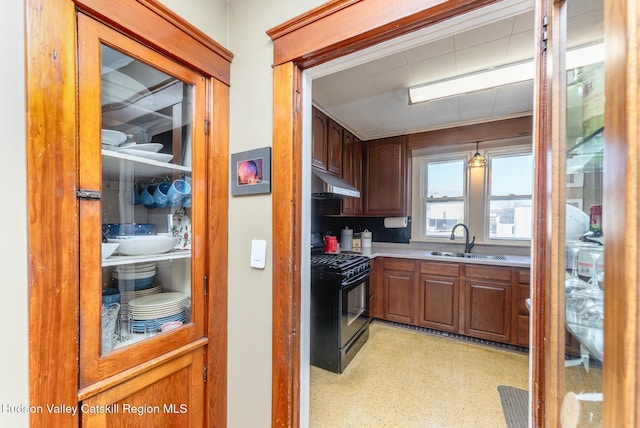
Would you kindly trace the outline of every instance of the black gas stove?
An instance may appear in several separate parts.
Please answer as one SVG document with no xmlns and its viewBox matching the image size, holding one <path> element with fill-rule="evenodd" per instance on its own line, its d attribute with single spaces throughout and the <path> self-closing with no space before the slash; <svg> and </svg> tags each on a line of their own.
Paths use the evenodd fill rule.
<svg viewBox="0 0 640 428">
<path fill-rule="evenodd" d="M 368 338 L 369 310 L 369 278 L 371 270 L 369 257 L 354 253 L 325 253 L 323 241 L 319 234 L 312 234 L 311 263 L 311 306 L 310 311 L 311 337 L 310 362 L 315 366 L 341 374 L 357 352 L 366 342 Z"/>
<path fill-rule="evenodd" d="M 312 274 L 317 273 L 341 276 L 344 281 L 358 276 L 370 270 L 370 261 L 369 257 L 356 254 L 334 253 L 325 253 L 321 254 L 311 254 L 311 268 Z"/>
</svg>

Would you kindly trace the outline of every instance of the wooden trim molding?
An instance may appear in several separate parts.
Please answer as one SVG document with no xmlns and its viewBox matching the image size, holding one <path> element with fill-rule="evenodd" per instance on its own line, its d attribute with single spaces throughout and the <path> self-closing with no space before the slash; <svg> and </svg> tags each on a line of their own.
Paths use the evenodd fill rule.
<svg viewBox="0 0 640 428">
<path fill-rule="evenodd" d="M 76 194 L 78 163 L 75 62 L 76 41 L 75 36 L 75 16 L 73 3 L 65 0 L 35 1 L 28 0 L 25 4 L 26 24 L 26 91 L 28 231 L 29 339 L 29 383 L 30 405 L 45 408 L 46 404 L 58 403 L 73 404 L 77 402 L 78 382 L 78 324 L 79 320 L 78 223 L 78 205 Z M 30 427 L 66 427 L 79 426 L 79 415 L 36 412 L 30 415 Z"/>
<path fill-rule="evenodd" d="M 545 376 L 546 354 L 544 328 L 546 320 L 546 308 L 545 303 L 548 280 L 546 267 L 548 263 L 547 258 L 548 251 L 547 208 L 548 193 L 552 190 L 547 188 L 548 160 L 549 143 L 548 138 L 548 107 L 546 102 L 548 98 L 547 65 L 547 51 L 541 54 L 536 70 L 535 98 L 538 102 L 531 129 L 534 133 L 533 143 L 534 165 L 534 216 L 532 241 L 535 248 L 543 249 L 532 252 L 531 284 L 530 289 L 532 302 L 530 314 L 530 353 L 531 363 L 529 404 L 531 411 L 531 427 L 541 427 L 545 418 Z M 539 2 L 536 11 L 535 38 L 536 47 L 541 45 L 543 19 L 547 16 L 547 2 Z"/>
<path fill-rule="evenodd" d="M 302 193 L 300 176 L 302 169 L 301 127 L 300 112 L 298 108 L 301 90 L 301 72 L 292 62 L 274 67 L 274 100 L 272 168 L 273 198 L 273 322 L 272 389 L 272 427 L 298 427 L 300 423 L 299 411 L 300 407 L 300 345 L 301 257 Z"/>
<path fill-rule="evenodd" d="M 274 65 L 278 65 L 291 61 L 301 68 L 305 69 L 427 26 L 492 3 L 498 0 L 407 0 L 396 2 L 385 0 L 333 0 L 266 32 L 274 42 Z"/>
<path fill-rule="evenodd" d="M 407 146 L 409 151 L 431 147 L 456 144 L 470 143 L 480 141 L 505 139 L 524 136 L 528 136 L 532 134 L 532 116 L 524 116 L 520 117 L 474 124 L 412 134 L 407 136 Z"/>
<path fill-rule="evenodd" d="M 640 427 L 640 327 L 640 174 L 640 86 L 637 73 L 640 68 L 640 30 L 637 25 L 640 13 L 635 0 L 614 1 L 605 0 L 605 42 L 607 46 L 605 62 L 605 135 L 604 172 L 603 229 L 606 235 L 605 250 L 605 315 L 604 335 L 605 341 L 603 373 L 604 386 L 603 427 Z"/>
<path fill-rule="evenodd" d="M 73 0 L 82 12 L 92 16 L 127 35 L 134 37 L 143 43 L 151 46 L 173 59 L 188 63 L 199 71 L 203 72 L 229 85 L 230 81 L 230 69 L 229 64 L 233 57 L 232 53 L 156 0 L 111 0 L 107 2 L 100 0 Z M 176 54 L 176 50 L 182 53 L 179 59 Z M 185 46 L 189 46 L 189 50 L 185 50 Z M 136 33 L 131 32 L 136 27 Z M 141 26 L 140 21 L 146 24 Z"/>
</svg>

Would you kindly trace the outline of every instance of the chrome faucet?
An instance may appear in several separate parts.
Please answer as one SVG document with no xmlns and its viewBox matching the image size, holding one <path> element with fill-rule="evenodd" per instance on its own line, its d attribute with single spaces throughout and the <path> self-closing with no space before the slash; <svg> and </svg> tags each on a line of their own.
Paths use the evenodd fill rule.
<svg viewBox="0 0 640 428">
<path fill-rule="evenodd" d="M 473 238 L 471 242 L 469 242 L 469 232 L 468 228 L 465 224 L 459 223 L 455 225 L 454 225 L 451 232 L 450 238 L 451 240 L 455 240 L 455 230 L 460 226 L 464 228 L 465 232 L 465 247 L 464 252 L 466 253 L 470 253 L 472 248 L 473 248 L 475 241 L 475 236 L 473 236 Z"/>
</svg>

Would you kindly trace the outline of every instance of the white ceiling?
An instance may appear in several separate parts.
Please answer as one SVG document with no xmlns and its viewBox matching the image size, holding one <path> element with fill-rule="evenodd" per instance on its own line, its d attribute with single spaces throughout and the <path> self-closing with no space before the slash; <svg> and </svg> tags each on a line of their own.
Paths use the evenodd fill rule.
<svg viewBox="0 0 640 428">
<path fill-rule="evenodd" d="M 529 115 L 533 110 L 533 82 L 529 81 L 424 103 L 409 105 L 408 87 L 445 79 L 533 58 L 535 49 L 533 0 L 505 0 L 500 2 L 333 61 L 307 70 L 312 82 L 313 104 L 335 119 L 362 140 L 366 140 L 518 116 Z M 569 46 L 576 46 L 593 39 L 590 35 L 599 31 L 595 24 L 601 17 L 601 2 L 582 0 L 578 9 L 568 11 L 576 29 L 570 33 Z"/>
<path fill-rule="evenodd" d="M 532 1 L 519 2 L 519 7 L 513 16 L 504 16 L 505 10 L 489 11 L 476 18 L 468 16 L 450 26 L 428 31 L 422 36 L 414 33 L 406 48 L 401 42 L 376 58 L 312 80 L 313 103 L 334 118 L 361 139 L 366 140 L 488 120 L 529 114 L 533 109 L 533 82 L 529 81 L 439 100 L 409 105 L 408 87 L 445 79 L 533 58 L 534 50 L 534 17 Z"/>
</svg>

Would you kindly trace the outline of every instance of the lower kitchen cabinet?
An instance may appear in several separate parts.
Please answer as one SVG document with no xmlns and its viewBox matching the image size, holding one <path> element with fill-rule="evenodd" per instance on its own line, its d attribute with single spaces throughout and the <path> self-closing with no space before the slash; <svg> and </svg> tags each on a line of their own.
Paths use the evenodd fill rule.
<svg viewBox="0 0 640 428">
<path fill-rule="evenodd" d="M 457 332 L 459 328 L 459 285 L 460 265 L 451 263 L 427 262 L 420 262 L 419 294 L 418 324 L 426 327 L 449 332 Z"/>
<path fill-rule="evenodd" d="M 371 312 L 373 317 L 408 324 L 524 347 L 528 347 L 529 329 L 529 315 L 524 300 L 529 297 L 529 269 L 514 267 L 380 257 L 374 260 L 374 273 L 371 278 L 372 289 Z"/>
<path fill-rule="evenodd" d="M 414 277 L 415 261 L 406 259 L 387 259 L 385 258 L 383 262 L 383 318 L 391 321 L 395 321 L 403 323 L 414 323 Z"/>
<path fill-rule="evenodd" d="M 515 315 L 516 323 L 516 334 L 515 341 L 518 346 L 529 347 L 529 310 L 526 306 L 526 299 L 530 297 L 530 269 L 520 269 L 518 272 L 517 295 L 517 314 Z"/>
<path fill-rule="evenodd" d="M 511 342 L 511 290 L 511 268 L 491 266 L 467 265 L 465 269 L 465 320 L 463 333 L 474 337 L 502 342 Z"/>
</svg>

